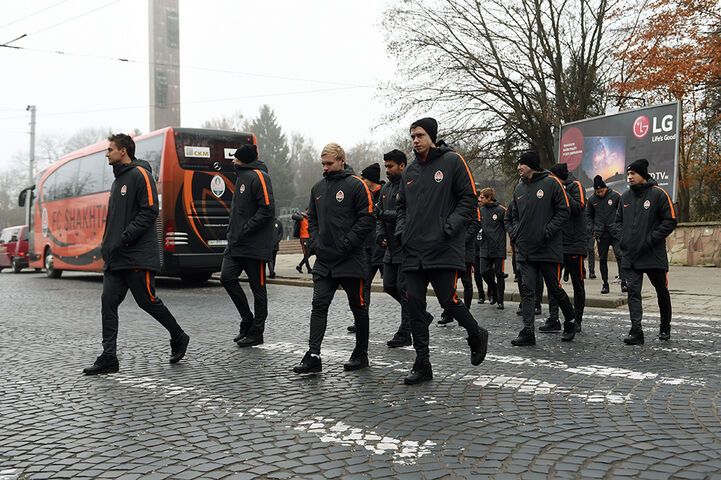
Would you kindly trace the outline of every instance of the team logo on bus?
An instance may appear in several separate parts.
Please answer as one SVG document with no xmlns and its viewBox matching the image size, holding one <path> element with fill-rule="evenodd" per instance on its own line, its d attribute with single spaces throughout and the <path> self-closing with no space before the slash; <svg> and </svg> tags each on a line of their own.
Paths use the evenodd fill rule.
<svg viewBox="0 0 721 480">
<path fill-rule="evenodd" d="M 541 199 L 542 197 L 543 199 L 544 194 L 543 190 L 539 189 L 536 194 L 537 198 Z"/>
<path fill-rule="evenodd" d="M 120 192 L 121 196 L 125 196 L 127 192 L 127 185 L 123 185 L 120 190 Z"/>
<path fill-rule="evenodd" d="M 46 208 L 43 208 L 42 211 L 42 221 L 41 219 L 42 231 L 43 237 L 47 238 L 49 233 L 48 218 L 48 214 Z"/>
<path fill-rule="evenodd" d="M 608 203 L 609 206 L 612 206 L 613 202 L 612 198 L 611 200 L 610 198 L 607 203 Z"/>
<path fill-rule="evenodd" d="M 225 193 L 226 187 L 225 183 L 222 177 L 216 174 L 212 179 L 210 183 L 211 191 L 216 197 L 220 198 Z"/>
<path fill-rule="evenodd" d="M 644 209 L 649 209 L 651 204 L 652 203 L 648 200 L 646 200 L 643 205 Z"/>
<path fill-rule="evenodd" d="M 497 214 L 493 214 L 492 218 L 495 222 L 498 218 Z"/>
<path fill-rule="evenodd" d="M 343 191 L 338 191 L 336 195 L 336 199 L 338 202 L 342 202 L 343 201 L 345 196 Z"/>
<path fill-rule="evenodd" d="M 434 180 L 438 183 L 439 183 L 443 180 L 444 176 L 442 171 L 438 170 L 435 174 L 434 176 Z"/>
<path fill-rule="evenodd" d="M 239 189 L 240 193 L 242 194 L 244 193 L 246 189 L 245 184 L 241 184 L 240 188 Z"/>
</svg>

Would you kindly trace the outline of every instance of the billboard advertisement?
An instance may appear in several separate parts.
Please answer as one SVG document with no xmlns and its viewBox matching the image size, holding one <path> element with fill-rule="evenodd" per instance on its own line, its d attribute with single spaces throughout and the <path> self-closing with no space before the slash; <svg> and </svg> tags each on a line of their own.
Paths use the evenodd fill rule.
<svg viewBox="0 0 721 480">
<path fill-rule="evenodd" d="M 645 158 L 649 161 L 649 173 L 672 197 L 676 202 L 680 104 L 674 103 L 655 105 L 609 115 L 582 120 L 562 125 L 561 130 L 558 162 L 567 164 L 569 169 L 590 193 L 592 189 L 593 179 L 596 175 L 601 175 L 608 186 L 620 193 L 624 192 L 628 187 L 626 180 L 626 166 L 638 159 Z"/>
</svg>

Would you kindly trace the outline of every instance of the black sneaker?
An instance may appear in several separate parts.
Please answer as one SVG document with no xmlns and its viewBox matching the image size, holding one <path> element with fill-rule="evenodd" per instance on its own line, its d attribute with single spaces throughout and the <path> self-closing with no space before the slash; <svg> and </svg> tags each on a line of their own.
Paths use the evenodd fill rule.
<svg viewBox="0 0 721 480">
<path fill-rule="evenodd" d="M 274 272 L 272 272 L 268 274 L 268 278 L 274 279 L 275 277 L 276 279 L 276 273 Z"/>
<path fill-rule="evenodd" d="M 431 364 L 428 361 L 421 363 L 417 361 L 414 364 L 410 373 L 407 377 L 404 378 L 404 384 L 409 385 L 413 385 L 421 383 L 432 380 L 433 376 Z"/>
<path fill-rule="evenodd" d="M 260 345 L 264 343 L 263 335 L 261 332 L 260 334 L 254 333 L 249 333 L 249 334 L 237 342 L 236 342 L 238 347 L 250 347 Z"/>
<path fill-rule="evenodd" d="M 299 264 L 299 266 L 296 266 L 295 268 L 297 272 L 302 274 L 303 272 L 302 268 Z"/>
<path fill-rule="evenodd" d="M 610 290 L 609 288 L 609 284 L 608 283 L 604 283 L 603 285 L 600 293 L 603 294 L 608 294 Z"/>
<path fill-rule="evenodd" d="M 540 315 L 542 314 L 542 310 L 540 305 L 537 305 L 534 310 L 534 314 L 536 315 Z"/>
<path fill-rule="evenodd" d="M 557 319 L 548 318 L 544 324 L 539 327 L 539 332 L 546 333 L 556 333 L 561 331 L 562 327 L 560 321 Z"/>
<path fill-rule="evenodd" d="M 355 324 L 354 324 L 347 327 L 347 332 L 350 333 L 356 333 L 356 328 Z"/>
<path fill-rule="evenodd" d="M 397 332 L 392 339 L 387 342 L 387 346 L 390 348 L 395 348 L 408 346 L 412 345 L 412 340 L 410 334 L 405 334 Z"/>
<path fill-rule="evenodd" d="M 576 320 L 576 333 L 581 333 L 582 331 L 582 324 L 581 320 Z"/>
<path fill-rule="evenodd" d="M 489 299 L 489 304 L 492 305 L 496 304 L 497 302 L 496 298 L 495 296 L 491 296 Z"/>
<path fill-rule="evenodd" d="M 566 282 L 570 281 L 569 280 L 569 275 L 568 271 L 564 271 L 563 277 L 563 281 Z"/>
<path fill-rule="evenodd" d="M 628 292 L 628 286 L 626 280 L 621 279 L 621 292 L 625 293 Z"/>
<path fill-rule="evenodd" d="M 523 307 L 519 305 L 519 306 L 516 312 L 516 315 L 521 316 L 523 315 L 522 308 Z"/>
<path fill-rule="evenodd" d="M 588 278 L 591 279 L 596 279 L 597 277 L 594 272 L 591 272 Z"/>
<path fill-rule="evenodd" d="M 501 302 L 498 303 L 496 308 L 499 310 L 504 310 L 504 304 Z"/>
<path fill-rule="evenodd" d="M 565 321 L 563 325 L 563 333 L 561 337 L 562 341 L 566 342 L 571 341 L 574 339 L 576 332 L 576 324 L 574 320 Z"/>
<path fill-rule="evenodd" d="M 478 304 L 484 304 L 486 299 L 484 298 L 486 297 L 479 297 L 477 301 Z"/>
<path fill-rule="evenodd" d="M 479 326 L 479 336 L 475 337 L 468 337 L 467 341 L 471 350 L 471 364 L 475 366 L 480 365 L 486 357 L 488 342 L 488 331 L 484 328 Z"/>
<path fill-rule="evenodd" d="M 658 339 L 661 340 L 666 341 L 670 340 L 671 336 L 670 330 L 668 331 L 662 330 L 659 332 Z"/>
<path fill-rule="evenodd" d="M 302 374 L 319 373 L 322 371 L 322 364 L 320 356 L 307 352 L 304 356 L 299 365 L 298 365 L 293 368 L 293 372 L 298 374 Z"/>
<path fill-rule="evenodd" d="M 245 322 L 241 321 L 238 335 L 236 335 L 232 341 L 237 342 L 244 338 L 247 334 L 250 329 L 250 327 L 245 325 L 252 325 L 253 321 L 252 318 L 249 322 Z"/>
<path fill-rule="evenodd" d="M 354 351 L 348 361 L 344 365 L 344 370 L 349 371 L 359 370 L 365 368 L 369 367 L 369 363 L 367 353 L 357 353 Z"/>
<path fill-rule="evenodd" d="M 516 339 L 512 340 L 511 343 L 514 346 L 531 346 L 536 345 L 535 336 L 534 332 L 528 330 L 524 329 L 520 331 Z"/>
<path fill-rule="evenodd" d="M 170 341 L 171 347 L 171 355 L 169 361 L 172 365 L 178 362 L 185 356 L 189 342 L 189 336 L 183 332 L 181 336 L 177 339 Z"/>
<path fill-rule="evenodd" d="M 444 311 L 441 316 L 441 318 L 438 322 L 439 327 L 440 326 L 444 326 L 454 321 L 452 317 L 451 317 Z"/>
<path fill-rule="evenodd" d="M 93 365 L 84 369 L 83 372 L 86 375 L 94 375 L 111 373 L 115 373 L 119 371 L 119 363 L 116 356 L 112 355 L 101 354 L 95 361 Z"/>
<path fill-rule="evenodd" d="M 644 337 L 642 329 L 634 329 L 632 328 L 629 333 L 627 337 L 624 338 L 624 342 L 628 345 L 639 345 L 644 344 Z"/>
</svg>

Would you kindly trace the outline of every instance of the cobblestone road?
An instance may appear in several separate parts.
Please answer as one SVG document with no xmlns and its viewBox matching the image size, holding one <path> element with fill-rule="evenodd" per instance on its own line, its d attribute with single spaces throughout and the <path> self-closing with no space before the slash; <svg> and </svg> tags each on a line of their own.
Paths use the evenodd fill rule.
<svg viewBox="0 0 721 480">
<path fill-rule="evenodd" d="M 435 381 L 411 388 L 401 384 L 414 358 L 412 349 L 389 350 L 384 345 L 395 329 L 398 309 L 387 296 L 375 293 L 371 308 L 371 369 L 346 374 L 341 367 L 354 345 L 345 329 L 351 320 L 341 291 L 332 310 L 323 352 L 324 372 L 318 377 L 299 378 L 290 371 L 306 350 L 311 289 L 270 285 L 270 315 L 263 347 L 241 350 L 231 342 L 237 328 L 237 314 L 217 281 L 206 288 L 186 289 L 174 280 L 159 280 L 157 291 L 192 337 L 188 355 L 179 365 L 168 365 L 169 346 L 163 329 L 128 299 L 122 307 L 119 337 L 120 374 L 86 378 L 79 373 L 99 354 L 101 276 L 70 274 L 56 281 L 40 274 L 0 274 L 0 279 L 0 478 L 250 478 L 548 478 L 721 478 L 721 429 L 719 401 L 721 345 L 719 317 L 676 315 L 670 343 L 653 340 L 659 318 L 649 315 L 645 321 L 647 342 L 643 347 L 626 347 L 620 340 L 629 328 L 625 311 L 588 310 L 583 332 L 571 344 L 562 344 L 558 335 L 539 335 L 536 348 L 514 348 L 509 343 L 521 326 L 513 304 L 502 313 L 487 305 L 473 305 L 472 312 L 491 332 L 489 355 L 480 367 L 472 367 L 461 327 L 430 327 Z M 431 298 L 430 311 L 438 316 L 439 308 Z"/>
</svg>

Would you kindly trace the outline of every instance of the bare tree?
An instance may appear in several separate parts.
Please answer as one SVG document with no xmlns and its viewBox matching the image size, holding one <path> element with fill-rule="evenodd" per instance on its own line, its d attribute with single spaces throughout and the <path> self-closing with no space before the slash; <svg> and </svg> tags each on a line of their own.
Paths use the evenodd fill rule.
<svg viewBox="0 0 721 480">
<path fill-rule="evenodd" d="M 206 121 L 201 124 L 201 128 L 215 129 L 237 131 L 248 131 L 248 123 L 239 109 L 235 113 L 214 118 Z"/>
<path fill-rule="evenodd" d="M 476 137 L 482 151 L 504 152 L 509 136 L 519 141 L 515 148 L 532 147 L 538 149 L 546 166 L 554 162 L 554 129 L 558 124 L 603 113 L 605 106 L 604 86 L 615 70 L 610 47 L 617 36 L 609 27 L 610 20 L 618 21 L 629 4 L 618 0 L 585 0 L 577 2 L 562 0 L 402 0 L 386 12 L 384 21 L 388 51 L 398 60 L 400 80 L 385 86 L 385 93 L 395 107 L 388 120 L 414 113 L 440 112 L 441 130 L 454 141 Z"/>
</svg>

